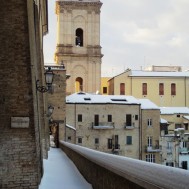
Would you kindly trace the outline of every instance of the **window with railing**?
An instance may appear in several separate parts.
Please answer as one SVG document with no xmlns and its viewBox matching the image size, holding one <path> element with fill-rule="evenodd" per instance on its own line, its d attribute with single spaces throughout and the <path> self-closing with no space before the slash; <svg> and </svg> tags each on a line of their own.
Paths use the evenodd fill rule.
<svg viewBox="0 0 189 189">
<path fill-rule="evenodd" d="M 126 126 L 132 126 L 132 118 L 131 114 L 126 114 Z"/>
</svg>

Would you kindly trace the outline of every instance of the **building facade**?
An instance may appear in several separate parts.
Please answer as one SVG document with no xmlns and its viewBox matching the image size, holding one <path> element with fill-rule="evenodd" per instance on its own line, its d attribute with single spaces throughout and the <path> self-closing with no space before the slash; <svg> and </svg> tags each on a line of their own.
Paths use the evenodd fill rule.
<svg viewBox="0 0 189 189">
<path fill-rule="evenodd" d="M 99 0 L 81 0 L 83 1 L 75 0 L 63 0 L 56 2 L 57 26 L 57 43 L 55 57 L 55 61 L 59 66 L 63 62 L 67 70 L 67 74 L 71 75 L 70 79 L 67 82 L 67 94 L 70 94 L 81 91 L 92 92 L 100 91 L 101 79 L 101 58 L 102 58 L 100 42 L 100 11 L 102 4 Z"/>
<path fill-rule="evenodd" d="M 157 71 L 136 71 L 128 69 L 124 72 L 114 77 L 109 80 L 109 95 L 131 95 L 137 98 L 146 98 L 150 100 L 159 106 L 172 107 L 179 107 L 189 106 L 189 72 L 173 72 L 165 71 L 167 72 Z"/>
<path fill-rule="evenodd" d="M 161 163 L 161 159 L 160 152 L 161 154 L 160 139 L 160 108 L 148 99 L 139 99 L 139 101 L 141 104 L 141 112 L 140 116 L 141 124 L 141 130 L 140 135 L 141 133 L 140 139 L 141 137 L 141 159 L 145 161 L 150 162 Z"/>
<path fill-rule="evenodd" d="M 141 100 L 141 102 L 133 97 L 129 96 L 103 95 L 94 95 L 86 93 L 76 93 L 66 97 L 66 124 L 76 129 L 75 131 L 76 135 L 76 144 L 108 153 L 112 153 L 137 159 L 140 159 L 145 161 L 159 163 L 159 138 L 160 128 L 159 124 L 160 114 L 159 108 L 151 102 L 146 100 L 145 102 Z M 153 125 L 147 126 L 148 119 L 153 119 Z M 71 142 L 71 135 L 66 134 L 66 141 Z M 149 137 L 152 137 L 151 143 L 147 142 Z M 142 110 L 141 109 L 141 103 L 144 104 Z M 149 143 L 149 149 L 146 151 L 148 145 Z"/>
<path fill-rule="evenodd" d="M 28 188 L 37 189 L 43 173 L 43 158 L 47 158 L 47 152 L 49 148 L 48 142 L 49 144 L 48 130 L 45 113 L 46 109 L 45 102 L 45 95 L 36 90 L 36 81 L 39 80 L 41 86 L 44 84 L 44 76 L 43 47 L 43 37 L 48 31 L 47 2 L 42 0 L 34 1 L 12 0 L 14 1 L 1 1 L 2 5 L 0 8 L 0 23 L 1 27 L 0 36 L 0 63 L 1 67 L 0 71 L 1 77 L 0 102 L 1 106 L 0 113 L 1 130 L 0 135 L 0 142 L 1 146 L 0 151 L 0 188 L 4 189 L 15 188 Z"/>
</svg>

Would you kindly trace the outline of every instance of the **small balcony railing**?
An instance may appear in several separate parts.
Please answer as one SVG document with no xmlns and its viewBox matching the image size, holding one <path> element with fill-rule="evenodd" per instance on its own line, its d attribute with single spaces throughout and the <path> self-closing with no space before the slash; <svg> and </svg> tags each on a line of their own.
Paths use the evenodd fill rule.
<svg viewBox="0 0 189 189">
<path fill-rule="evenodd" d="M 127 123 L 124 123 L 124 128 L 127 129 L 131 130 L 135 128 L 135 126 L 133 125 L 127 125 Z"/>
<path fill-rule="evenodd" d="M 146 147 L 145 151 L 148 152 L 161 152 L 161 146 L 157 145 L 153 146 L 146 146 Z"/>
<path fill-rule="evenodd" d="M 114 129 L 114 122 L 100 122 L 97 124 L 96 125 L 93 121 L 92 123 L 92 129 Z"/>
</svg>

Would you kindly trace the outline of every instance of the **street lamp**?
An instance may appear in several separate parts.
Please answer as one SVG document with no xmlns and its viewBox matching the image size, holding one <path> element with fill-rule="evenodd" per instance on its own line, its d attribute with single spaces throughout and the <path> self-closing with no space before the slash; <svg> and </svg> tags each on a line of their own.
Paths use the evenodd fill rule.
<svg viewBox="0 0 189 189">
<path fill-rule="evenodd" d="M 51 86 L 52 86 L 54 74 L 52 70 L 51 71 L 51 67 L 48 67 L 48 70 L 44 73 L 45 77 L 46 86 L 39 86 L 39 80 L 36 81 L 36 87 L 37 91 L 42 92 L 40 93 L 44 93 L 50 90 Z"/>
</svg>

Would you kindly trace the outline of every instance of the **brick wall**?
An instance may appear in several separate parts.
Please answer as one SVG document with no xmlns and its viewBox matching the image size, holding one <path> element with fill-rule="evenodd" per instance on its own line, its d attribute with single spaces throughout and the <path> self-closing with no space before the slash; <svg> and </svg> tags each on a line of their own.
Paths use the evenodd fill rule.
<svg viewBox="0 0 189 189">
<path fill-rule="evenodd" d="M 29 34 L 27 7 L 27 1 L 21 0 L 9 0 L 11 1 L 2 0 L 0 8 L 0 23 L 1 27 L 0 32 L 0 79 L 0 131 L 0 188 L 4 189 L 5 188 L 24 189 L 37 188 L 42 174 L 42 164 L 39 130 L 40 132 L 39 125 L 36 125 L 36 119 L 34 119 L 35 104 L 32 83 L 32 79 L 31 70 L 35 64 L 31 65 Z M 29 118 L 29 128 L 11 128 L 11 117 L 25 117 Z"/>
</svg>

